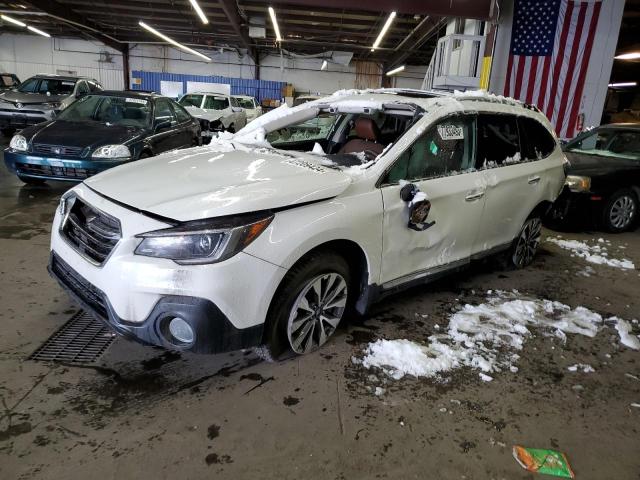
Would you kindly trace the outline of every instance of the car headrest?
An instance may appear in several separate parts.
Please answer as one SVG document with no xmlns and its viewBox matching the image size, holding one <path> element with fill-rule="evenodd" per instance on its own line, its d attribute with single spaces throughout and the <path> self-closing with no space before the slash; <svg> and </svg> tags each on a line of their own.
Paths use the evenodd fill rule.
<svg viewBox="0 0 640 480">
<path fill-rule="evenodd" d="M 365 118 L 361 117 L 356 120 L 355 127 L 356 134 L 359 138 L 371 141 L 376 141 L 379 136 L 379 130 L 377 126 L 373 120 L 369 118 Z"/>
</svg>

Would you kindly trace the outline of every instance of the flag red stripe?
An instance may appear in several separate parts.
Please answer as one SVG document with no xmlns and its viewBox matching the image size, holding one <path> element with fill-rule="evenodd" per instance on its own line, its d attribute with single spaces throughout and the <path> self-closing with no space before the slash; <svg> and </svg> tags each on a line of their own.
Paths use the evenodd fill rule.
<svg viewBox="0 0 640 480">
<path fill-rule="evenodd" d="M 511 53 L 508 60 L 507 75 L 505 83 L 504 91 L 504 95 L 509 97 L 514 96 L 510 89 L 511 78 L 513 63 L 513 56 Z"/>
<path fill-rule="evenodd" d="M 525 56 L 519 56 L 514 89 L 515 91 L 513 97 L 518 99 L 522 98 L 522 93 L 521 89 L 525 63 Z"/>
<path fill-rule="evenodd" d="M 566 132 L 566 137 L 570 138 L 574 137 L 579 107 L 581 103 L 585 79 L 594 39 L 600 11 L 601 3 L 599 2 L 594 5 L 594 11 L 592 15 L 587 39 L 582 59 L 573 102 L 570 114 L 568 121 L 569 125 Z"/>
<path fill-rule="evenodd" d="M 526 103 L 531 104 L 533 96 L 534 88 L 538 80 L 537 75 L 537 68 L 539 56 L 533 56 L 531 60 L 531 69 L 530 67 L 528 86 L 527 90 Z"/>
<path fill-rule="evenodd" d="M 565 117 L 569 103 L 570 86 L 573 82 L 575 69 L 576 67 L 578 54 L 582 46 L 582 34 L 588 3 L 581 3 L 580 8 L 577 26 L 573 42 L 567 71 L 560 103 L 560 107 L 556 124 L 556 131 L 561 132 L 564 130 L 564 123 Z"/>
<path fill-rule="evenodd" d="M 546 106 L 545 101 L 546 90 L 548 85 L 549 77 L 549 72 L 551 61 L 551 55 L 545 56 L 541 78 L 537 81 L 541 82 L 539 93 L 536 103 L 538 107 L 541 111 L 545 111 Z"/>
<path fill-rule="evenodd" d="M 570 28 L 570 24 L 574 6 L 573 2 L 569 2 L 565 14 L 560 41 L 558 48 L 558 53 L 552 74 L 553 78 L 549 99 L 545 112 L 546 116 L 550 119 L 552 118 L 555 96 L 556 97 L 558 84 L 561 68 L 564 58 L 563 49 L 566 45 L 567 38 Z M 558 131 L 557 124 L 556 126 L 556 131 Z"/>
</svg>

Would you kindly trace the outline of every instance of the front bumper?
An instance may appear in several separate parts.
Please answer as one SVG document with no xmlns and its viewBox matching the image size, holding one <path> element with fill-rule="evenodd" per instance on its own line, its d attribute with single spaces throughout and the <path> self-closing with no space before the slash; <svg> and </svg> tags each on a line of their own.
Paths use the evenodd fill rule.
<svg viewBox="0 0 640 480">
<path fill-rule="evenodd" d="M 141 322 L 128 322 L 120 318 L 115 312 L 104 292 L 92 285 L 52 251 L 48 268 L 49 273 L 74 300 L 97 319 L 105 323 L 118 334 L 128 339 L 147 345 L 159 346 L 168 349 L 188 350 L 197 353 L 219 353 L 247 348 L 258 345 L 262 338 L 263 324 L 243 329 L 235 328 L 228 319 L 213 302 L 207 299 L 188 296 L 166 295 L 159 299 L 146 319 Z M 195 340 L 193 344 L 184 346 L 173 343 L 167 329 L 168 323 L 174 317 L 179 317 L 188 323 L 193 330 Z"/>
<path fill-rule="evenodd" d="M 93 175 L 123 163 L 122 160 L 111 161 L 107 160 L 96 161 L 92 160 L 75 159 L 47 157 L 18 152 L 8 148 L 4 152 L 4 158 L 7 168 L 12 172 L 22 177 L 36 178 L 40 179 L 66 181 L 81 181 Z"/>
<path fill-rule="evenodd" d="M 0 128 L 10 128 L 8 127 L 19 129 L 23 128 L 50 120 L 55 117 L 55 113 L 53 110 L 45 111 L 28 109 L 28 106 L 23 109 L 14 109 L 4 106 L 0 106 Z"/>
<path fill-rule="evenodd" d="M 572 192 L 566 187 L 565 187 L 549 212 L 548 217 L 552 222 L 559 222 L 569 224 L 586 224 L 591 226 L 595 226 L 601 217 L 604 199 L 602 196 L 589 192 Z"/>
<path fill-rule="evenodd" d="M 140 241 L 136 234 L 168 227 L 169 225 L 109 201 L 82 184 L 73 189 L 74 193 L 86 203 L 118 219 L 121 225 L 122 237 L 102 265 L 93 263 L 80 254 L 60 231 L 62 216 L 57 210 L 52 229 L 50 271 L 76 302 L 112 327 L 119 334 L 142 343 L 154 345 L 169 349 L 185 350 L 201 353 L 216 353 L 248 347 L 259 343 L 270 302 L 280 282 L 286 273 L 285 269 L 242 252 L 222 262 L 204 265 L 179 265 L 170 260 L 140 256 L 133 253 Z M 166 331 L 166 320 L 172 317 L 179 317 L 188 323 L 195 332 L 195 343 L 186 346 L 172 342 Z"/>
</svg>

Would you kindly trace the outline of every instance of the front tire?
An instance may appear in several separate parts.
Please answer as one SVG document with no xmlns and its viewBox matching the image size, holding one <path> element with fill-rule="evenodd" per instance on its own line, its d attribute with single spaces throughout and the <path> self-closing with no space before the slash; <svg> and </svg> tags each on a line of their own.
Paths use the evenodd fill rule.
<svg viewBox="0 0 640 480">
<path fill-rule="evenodd" d="M 265 327 L 264 344 L 256 351 L 263 359 L 275 360 L 287 353 L 300 355 L 312 352 L 324 345 L 335 331 L 346 311 L 353 293 L 349 266 L 344 258 L 332 252 L 314 252 L 294 266 L 285 277 L 277 291 L 269 311 Z"/>
<path fill-rule="evenodd" d="M 629 230 L 634 225 L 638 214 L 639 204 L 637 195 L 631 189 L 621 189 L 613 194 L 607 201 L 603 210 L 603 222 L 604 228 L 613 233 L 620 233 Z"/>
</svg>

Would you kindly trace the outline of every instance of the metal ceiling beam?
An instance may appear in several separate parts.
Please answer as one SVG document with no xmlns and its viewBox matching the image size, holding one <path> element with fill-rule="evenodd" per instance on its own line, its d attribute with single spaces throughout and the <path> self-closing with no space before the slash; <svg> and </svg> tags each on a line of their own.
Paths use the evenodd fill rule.
<svg viewBox="0 0 640 480">
<path fill-rule="evenodd" d="M 123 43 L 118 39 L 102 32 L 103 29 L 65 5 L 60 3 L 55 0 L 26 0 L 22 2 L 46 13 L 51 17 L 59 21 L 73 25 L 84 29 L 91 37 L 95 38 L 110 47 L 122 53 L 124 49 Z"/>
<path fill-rule="evenodd" d="M 244 47 L 248 49 L 248 52 L 255 62 L 257 54 L 254 47 L 248 34 L 248 28 L 243 24 L 244 22 L 238 10 L 236 0 L 219 0 L 220 7 L 221 7 L 228 19 L 233 29 Z"/>
<path fill-rule="evenodd" d="M 271 4 L 299 5 L 321 9 L 332 8 L 343 10 L 386 12 L 394 11 L 398 13 L 470 18 L 475 19 L 486 20 L 490 19 L 492 0 L 431 0 L 427 1 L 421 0 L 371 0 L 367 2 L 357 2 L 345 0 L 271 0 Z"/>
<path fill-rule="evenodd" d="M 418 49 L 431 38 L 436 35 L 438 31 L 445 23 L 447 19 L 440 17 L 426 17 L 400 44 L 394 48 L 394 55 L 390 56 L 386 64 L 390 67 L 402 64 L 408 58 L 412 55 L 412 52 Z"/>
</svg>

